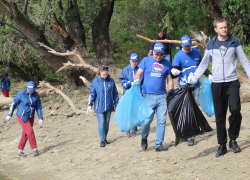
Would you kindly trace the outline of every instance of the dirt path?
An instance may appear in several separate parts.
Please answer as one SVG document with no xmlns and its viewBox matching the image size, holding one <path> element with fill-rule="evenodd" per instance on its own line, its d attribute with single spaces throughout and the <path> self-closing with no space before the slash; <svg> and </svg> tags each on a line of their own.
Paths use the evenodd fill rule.
<svg viewBox="0 0 250 180">
<path fill-rule="evenodd" d="M 216 159 L 215 155 L 218 147 L 217 142 L 214 117 L 207 119 L 214 131 L 196 137 L 194 146 L 188 147 L 186 142 L 181 142 L 176 148 L 174 145 L 174 133 L 168 116 L 167 122 L 164 145 L 169 147 L 169 151 L 156 153 L 154 147 L 156 123 L 156 117 L 153 121 L 148 139 L 149 147 L 147 151 L 143 151 L 140 145 L 141 139 L 140 135 L 134 138 L 128 138 L 124 136 L 124 133 L 120 132 L 113 118 L 114 112 L 112 114 L 108 139 L 112 143 L 101 149 L 97 127 L 97 120 L 94 113 L 70 117 L 62 116 L 65 112 L 69 112 L 69 106 L 65 103 L 58 103 L 52 104 L 48 102 L 43 104 L 44 108 L 44 124 L 43 128 L 38 128 L 38 120 L 36 116 L 34 128 L 38 145 L 40 156 L 36 157 L 31 156 L 33 155 L 28 142 L 23 152 L 29 155 L 23 159 L 17 156 L 18 151 L 17 147 L 21 134 L 22 129 L 15 117 L 12 118 L 9 125 L 4 122 L 7 112 L 0 109 L 0 171 L 6 175 L 11 179 L 28 179 L 32 180 L 57 179 L 65 180 L 72 179 L 175 179 L 249 179 L 250 175 L 250 103 L 246 103 L 242 104 L 242 111 L 243 119 L 240 137 L 237 141 L 242 150 L 242 153 L 234 154 L 230 149 L 227 154 Z M 87 96 L 85 96 L 83 101 L 76 102 L 76 106 L 85 110 Z M 138 135 L 142 130 L 139 128 Z"/>
</svg>

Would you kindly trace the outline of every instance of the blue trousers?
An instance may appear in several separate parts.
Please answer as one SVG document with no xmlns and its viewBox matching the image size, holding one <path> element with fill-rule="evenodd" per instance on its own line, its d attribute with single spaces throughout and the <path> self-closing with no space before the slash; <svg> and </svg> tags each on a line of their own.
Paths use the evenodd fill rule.
<svg viewBox="0 0 250 180">
<path fill-rule="evenodd" d="M 96 113 L 96 114 L 98 121 L 98 130 L 100 138 L 101 141 L 105 141 L 108 133 L 109 127 L 110 118 L 111 114 L 112 111 L 106 111 L 108 112 L 100 113 Z"/>
</svg>

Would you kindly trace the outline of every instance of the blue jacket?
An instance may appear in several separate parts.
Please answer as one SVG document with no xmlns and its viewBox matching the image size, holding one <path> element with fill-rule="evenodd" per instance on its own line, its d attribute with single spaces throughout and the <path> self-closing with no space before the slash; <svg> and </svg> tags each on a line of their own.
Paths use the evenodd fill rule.
<svg viewBox="0 0 250 180">
<path fill-rule="evenodd" d="M 1 86 L 2 90 L 7 91 L 11 90 L 10 89 L 10 82 L 8 78 L 7 77 L 3 77 L 1 81 Z"/>
<path fill-rule="evenodd" d="M 217 35 L 207 43 L 206 50 L 203 58 L 192 79 L 193 82 L 197 82 L 209 65 L 211 58 L 212 60 L 212 66 L 213 82 L 216 83 L 230 82 L 238 79 L 237 72 L 237 59 L 239 59 L 245 70 L 250 80 L 250 64 L 244 52 L 241 44 L 239 40 L 233 36 L 229 34 L 228 35 L 229 38 L 228 45 L 224 58 L 221 54 L 218 46 L 216 42 Z"/>
<path fill-rule="evenodd" d="M 103 113 L 107 111 L 113 111 L 114 109 L 114 103 L 117 107 L 119 100 L 119 98 L 115 83 L 113 79 L 109 77 L 111 76 L 110 75 L 104 80 L 103 81 L 100 75 L 92 81 L 90 88 L 90 95 L 88 99 L 88 106 L 93 106 L 93 102 L 94 104 L 94 111 L 97 113 Z"/>
<path fill-rule="evenodd" d="M 17 111 L 16 115 L 21 117 L 23 122 L 25 122 L 26 123 L 30 117 L 34 117 L 35 111 L 36 109 L 38 116 L 39 119 L 43 119 L 42 112 L 42 105 L 41 103 L 39 94 L 35 91 L 30 95 L 25 88 L 22 91 L 18 92 L 13 101 L 10 107 L 8 114 L 8 116 L 12 116 L 15 109 L 17 106 Z"/>
<path fill-rule="evenodd" d="M 127 66 L 123 68 L 122 72 L 119 77 L 119 80 L 121 84 L 123 87 L 123 96 L 131 87 L 131 83 L 134 82 L 134 76 L 138 70 L 139 68 L 137 65 L 136 68 L 132 68 L 130 63 L 128 66 L 127 64 Z M 141 83 L 143 79 L 143 74 L 141 77 Z"/>
</svg>

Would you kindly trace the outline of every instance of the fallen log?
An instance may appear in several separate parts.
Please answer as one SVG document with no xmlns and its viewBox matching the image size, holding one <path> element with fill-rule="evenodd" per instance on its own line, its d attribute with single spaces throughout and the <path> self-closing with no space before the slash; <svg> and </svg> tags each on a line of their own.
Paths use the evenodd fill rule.
<svg viewBox="0 0 250 180">
<path fill-rule="evenodd" d="M 59 94 L 67 101 L 71 108 L 74 112 L 74 113 L 78 114 L 82 114 L 86 112 L 82 111 L 81 111 L 77 109 L 76 108 L 75 106 L 68 96 L 66 95 L 60 90 L 54 87 L 48 83 L 44 81 L 39 81 L 39 83 L 38 87 L 46 87 L 53 90 L 54 92 Z"/>
<path fill-rule="evenodd" d="M 11 103 L 12 105 L 13 98 L 10 97 L 0 96 L 0 107 L 4 107 L 5 106 L 10 107 Z"/>
</svg>

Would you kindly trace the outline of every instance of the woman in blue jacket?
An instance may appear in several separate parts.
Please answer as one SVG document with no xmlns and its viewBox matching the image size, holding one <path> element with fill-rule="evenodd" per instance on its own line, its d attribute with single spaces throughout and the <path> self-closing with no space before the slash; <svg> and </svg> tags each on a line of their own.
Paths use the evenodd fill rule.
<svg viewBox="0 0 250 180">
<path fill-rule="evenodd" d="M 108 142 L 106 138 L 108 133 L 109 128 L 109 124 L 111 113 L 114 109 L 114 103 L 116 107 L 117 106 L 119 101 L 119 98 L 115 83 L 108 73 L 108 67 L 106 66 L 101 66 L 98 71 L 95 78 L 92 82 L 90 88 L 90 95 L 88 99 L 88 104 L 87 113 L 90 112 L 91 108 L 94 102 L 94 110 L 96 114 L 98 121 L 98 130 L 101 141 L 100 146 L 104 148 L 106 144 L 110 144 L 110 142 Z"/>
<path fill-rule="evenodd" d="M 33 129 L 34 119 L 35 110 L 36 110 L 38 115 L 39 121 L 39 125 L 41 126 L 43 122 L 42 109 L 42 105 L 41 103 L 39 94 L 35 91 L 35 84 L 33 81 L 29 81 L 26 85 L 25 89 L 17 93 L 10 107 L 6 120 L 9 121 L 12 116 L 15 109 L 17 106 L 17 114 L 16 112 L 18 122 L 19 122 L 23 129 L 21 139 L 18 146 L 19 152 L 18 156 L 26 156 L 23 152 L 23 150 L 28 139 L 31 147 L 34 151 L 33 155 L 35 156 L 39 155 L 37 148 L 37 146 L 35 136 Z"/>
<path fill-rule="evenodd" d="M 140 68 L 136 65 L 138 65 L 139 59 L 139 55 L 136 53 L 132 53 L 130 56 L 130 64 L 123 68 L 122 72 L 119 77 L 119 80 L 121 84 L 123 87 L 123 96 L 131 87 L 131 83 L 134 82 L 134 76 L 138 70 Z M 132 130 L 132 137 L 135 137 L 136 135 L 137 127 L 134 127 Z M 126 132 L 125 136 L 129 137 L 130 135 L 130 131 Z M 141 81 L 142 83 L 143 76 L 141 76 Z"/>
</svg>

